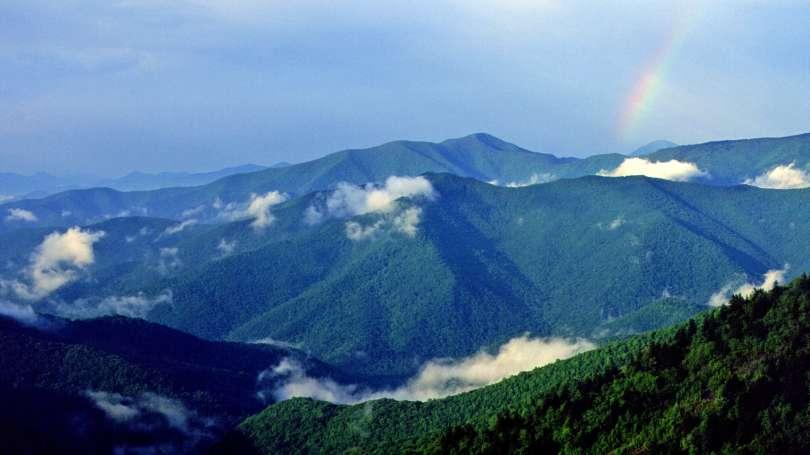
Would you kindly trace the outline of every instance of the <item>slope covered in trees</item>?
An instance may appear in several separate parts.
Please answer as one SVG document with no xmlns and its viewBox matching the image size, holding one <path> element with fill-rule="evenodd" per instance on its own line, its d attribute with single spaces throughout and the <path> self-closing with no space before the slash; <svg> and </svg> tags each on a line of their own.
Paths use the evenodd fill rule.
<svg viewBox="0 0 810 455">
<path fill-rule="evenodd" d="M 802 453 L 810 448 L 810 407 L 810 278 L 803 276 L 786 287 L 777 287 L 771 292 L 758 291 L 746 300 L 735 296 L 730 304 L 680 326 L 623 342 L 530 372 L 473 392 L 426 403 L 379 401 L 350 406 L 336 406 L 309 400 L 293 400 L 272 406 L 241 424 L 239 434 L 263 453 L 310 453 L 358 450 L 363 453 L 408 451 L 430 453 L 674 453 Z"/>
</svg>

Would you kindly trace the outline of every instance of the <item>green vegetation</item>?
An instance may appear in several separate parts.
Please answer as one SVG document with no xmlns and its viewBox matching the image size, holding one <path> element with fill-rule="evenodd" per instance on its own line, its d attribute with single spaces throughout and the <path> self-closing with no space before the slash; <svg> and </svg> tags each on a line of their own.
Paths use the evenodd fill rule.
<svg viewBox="0 0 810 455">
<path fill-rule="evenodd" d="M 242 423 L 239 433 L 263 453 L 419 452 L 434 453 L 675 453 L 802 453 L 810 449 L 810 369 L 810 278 L 803 276 L 788 287 L 778 287 L 767 293 L 759 291 L 747 300 L 736 297 L 726 306 L 676 327 L 620 343 L 505 380 L 498 384 L 450 398 L 422 403 L 379 401 L 350 406 L 339 406 L 299 399 L 276 404 Z"/>
</svg>

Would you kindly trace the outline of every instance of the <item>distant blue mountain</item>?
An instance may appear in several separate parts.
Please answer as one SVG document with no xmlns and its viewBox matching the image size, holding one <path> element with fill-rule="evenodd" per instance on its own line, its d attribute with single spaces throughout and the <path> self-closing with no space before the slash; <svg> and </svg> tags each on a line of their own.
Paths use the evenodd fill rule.
<svg viewBox="0 0 810 455">
<path fill-rule="evenodd" d="M 679 145 L 666 140 L 656 140 L 638 148 L 629 155 L 632 156 L 642 156 L 650 154 L 656 152 L 660 150 L 675 147 Z"/>
<path fill-rule="evenodd" d="M 65 191 L 84 188 L 103 187 L 124 191 L 149 190 L 172 187 L 182 187 L 202 185 L 230 175 L 260 171 L 267 168 L 262 166 L 250 164 L 227 168 L 216 171 L 200 173 L 176 172 L 164 172 L 155 174 L 139 172 L 133 172 L 122 177 L 111 179 L 105 179 L 90 175 L 57 176 L 46 173 L 39 173 L 31 175 L 24 175 L 13 173 L 0 173 L 0 204 L 4 199 L 40 198 L 52 194 Z M 279 163 L 273 167 L 282 167 L 289 164 Z"/>
</svg>

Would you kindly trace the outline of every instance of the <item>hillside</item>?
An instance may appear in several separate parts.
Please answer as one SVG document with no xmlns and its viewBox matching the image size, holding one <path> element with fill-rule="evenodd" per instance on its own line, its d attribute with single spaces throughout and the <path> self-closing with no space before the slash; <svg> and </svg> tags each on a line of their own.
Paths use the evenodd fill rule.
<svg viewBox="0 0 810 455">
<path fill-rule="evenodd" d="M 715 294 L 730 291 L 746 283 L 762 284 L 764 275 L 810 269 L 810 214 L 801 208 L 810 204 L 810 190 L 775 191 L 746 187 L 713 187 L 638 177 L 622 178 L 588 177 L 520 188 L 505 188 L 444 174 L 426 176 L 437 196 L 432 199 L 402 199 L 396 203 L 400 214 L 412 208 L 419 214 L 411 236 L 397 230 L 393 214 L 369 213 L 352 217 L 330 216 L 313 225 L 306 222 L 309 207 L 323 203 L 332 193 L 315 193 L 273 206 L 274 223 L 258 232 L 249 220 L 217 225 L 193 225 L 167 237 L 157 230 L 128 244 L 127 238 L 140 232 L 142 223 L 171 223 L 165 220 L 125 218 L 86 228 L 107 232 L 95 245 L 96 262 L 40 305 L 67 311 L 78 303 L 118 302 L 125 297 L 143 297 L 146 318 L 205 338 L 250 341 L 267 337 L 299 345 L 326 361 L 364 375 L 391 375 L 393 381 L 412 375 L 423 362 L 438 357 L 460 357 L 500 344 L 525 332 L 540 336 L 571 336 L 595 339 L 641 332 L 680 321 L 704 309 Z M 31 229 L 28 246 L 6 253 L 14 271 L 24 267 L 38 238 Z M 376 230 L 367 237 L 350 239 L 346 227 L 353 224 Z"/>
<path fill-rule="evenodd" d="M 259 410 L 267 403 L 257 397 L 259 373 L 290 356 L 297 358 L 314 374 L 342 377 L 341 373 L 297 352 L 269 346 L 205 341 L 178 331 L 140 320 L 116 317 L 72 322 L 60 319 L 40 317 L 27 326 L 0 315 L 0 396 L 5 404 L 0 414 L 4 436 L 0 446 L 14 453 L 26 453 L 31 450 L 71 450 L 84 453 L 106 453 L 126 442 L 136 448 L 158 443 L 174 445 L 195 442 L 202 435 L 209 445 L 221 433 L 246 416 Z M 149 412 L 156 414 L 144 420 L 128 419 Z M 77 429 L 75 422 L 81 416 L 84 425 Z M 168 427 L 160 423 L 166 416 L 169 420 Z"/>
<path fill-rule="evenodd" d="M 810 362 L 810 278 L 804 276 L 787 287 L 779 287 L 770 292 L 758 292 L 748 299 L 733 298 L 730 305 L 672 329 L 630 340 L 508 379 L 499 384 L 455 397 L 424 403 L 380 401 L 348 406 L 336 406 L 310 400 L 292 400 L 272 406 L 242 423 L 239 434 L 263 453 L 311 453 L 356 450 L 366 453 L 410 451 L 430 453 L 534 453 L 547 451 L 565 453 L 667 453 L 683 451 L 701 453 L 749 452 L 754 453 L 800 453 L 810 448 L 810 441 L 805 436 L 810 428 L 808 366 Z"/>
</svg>

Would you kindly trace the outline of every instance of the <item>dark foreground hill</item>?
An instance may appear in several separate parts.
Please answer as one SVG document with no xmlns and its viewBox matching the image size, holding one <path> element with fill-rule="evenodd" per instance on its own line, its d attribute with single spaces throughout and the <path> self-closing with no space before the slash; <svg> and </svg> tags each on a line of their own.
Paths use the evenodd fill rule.
<svg viewBox="0 0 810 455">
<path fill-rule="evenodd" d="M 38 317 L 30 326 L 5 317 L 0 317 L 0 416 L 0 446 L 4 453 L 110 453 L 115 446 L 129 446 L 133 449 L 167 446 L 166 450 L 189 450 L 191 445 L 211 443 L 226 429 L 266 404 L 257 394 L 259 374 L 287 357 L 297 358 L 317 375 L 341 374 L 299 353 L 269 346 L 207 341 L 146 321 L 117 317 L 72 322 L 54 318 Z"/>
<path fill-rule="evenodd" d="M 274 405 L 243 422 L 233 440 L 247 441 L 262 453 L 341 453 L 349 450 L 364 453 L 424 452 L 429 453 L 806 453 L 810 446 L 810 279 L 805 275 L 786 287 L 778 287 L 769 293 L 759 291 L 746 300 L 735 296 L 729 305 L 677 327 L 630 340 L 508 379 L 498 384 L 451 398 L 423 403 L 379 401 L 350 406 L 337 406 L 310 400 L 292 400 Z"/>
</svg>

